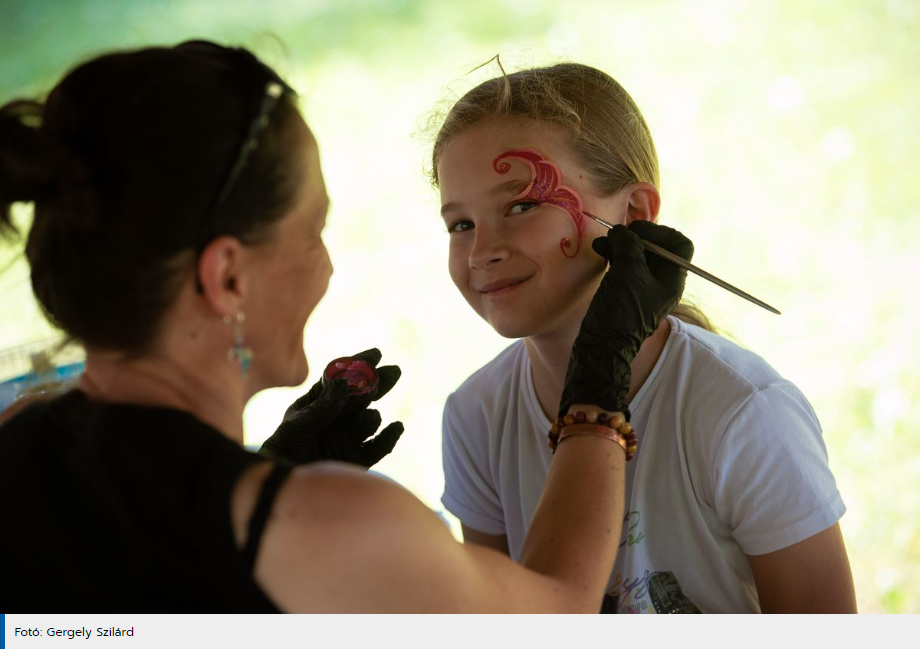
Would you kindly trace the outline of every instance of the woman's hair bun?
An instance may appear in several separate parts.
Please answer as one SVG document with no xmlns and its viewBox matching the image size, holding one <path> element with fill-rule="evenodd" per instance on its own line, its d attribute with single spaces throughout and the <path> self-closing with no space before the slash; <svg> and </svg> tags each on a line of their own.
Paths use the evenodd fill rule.
<svg viewBox="0 0 922 649">
<path fill-rule="evenodd" d="M 63 144 L 50 137 L 41 127 L 44 105 L 36 101 L 18 100 L 0 106 L 0 234 L 17 233 L 11 217 L 11 205 L 17 202 L 36 202 L 46 200 L 66 199 L 64 189 L 69 186 L 86 184 L 86 171 L 73 153 Z"/>
</svg>

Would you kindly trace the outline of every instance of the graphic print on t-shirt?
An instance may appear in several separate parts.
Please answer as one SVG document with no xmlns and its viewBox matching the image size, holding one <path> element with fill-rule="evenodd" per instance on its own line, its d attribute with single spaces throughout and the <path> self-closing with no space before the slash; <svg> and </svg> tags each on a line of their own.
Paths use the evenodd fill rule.
<svg viewBox="0 0 922 649">
<path fill-rule="evenodd" d="M 635 545 L 643 541 L 644 535 L 640 527 L 640 511 L 629 511 L 624 518 L 623 527 L 623 533 L 625 537 L 621 542 L 619 546 L 619 552 L 623 552 L 625 547 Z"/>
<path fill-rule="evenodd" d="M 684 594 L 675 575 L 670 571 L 651 572 L 646 569 L 642 575 L 626 576 L 621 573 L 615 575 L 613 584 L 604 598 L 601 613 L 656 613 L 660 614 L 681 613 L 701 613 L 700 609 Z M 628 552 L 630 547 L 642 543 L 645 537 L 642 528 L 640 511 L 632 510 L 625 515 L 622 534 L 623 538 L 619 545 L 619 553 Z"/>
<path fill-rule="evenodd" d="M 656 613 L 661 614 L 680 614 L 701 613 L 700 609 L 684 594 L 674 574 L 668 571 L 650 573 L 648 569 L 641 577 L 625 579 L 620 574 L 616 575 L 615 584 L 604 598 L 601 613 L 606 614 L 620 613 L 625 614 Z"/>
</svg>

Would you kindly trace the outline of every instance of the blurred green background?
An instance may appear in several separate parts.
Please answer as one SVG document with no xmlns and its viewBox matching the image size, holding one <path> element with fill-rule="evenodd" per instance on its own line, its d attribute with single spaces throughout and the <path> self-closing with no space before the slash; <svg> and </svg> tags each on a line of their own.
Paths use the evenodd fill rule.
<svg viewBox="0 0 922 649">
<path fill-rule="evenodd" d="M 78 60 L 114 48 L 161 44 L 199 37 L 248 46 L 274 66 L 302 93 L 305 116 L 318 137 L 332 204 L 326 240 L 336 269 L 328 294 L 308 323 L 305 339 L 313 383 L 326 360 L 376 345 L 405 371 L 403 380 L 380 407 L 386 420 L 402 419 L 407 429 L 398 449 L 378 467 L 438 510 L 441 491 L 440 426 L 442 401 L 461 381 L 508 345 L 469 309 L 446 274 L 447 237 L 438 215 L 438 197 L 424 176 L 429 152 L 426 128 L 432 110 L 497 70 L 468 71 L 498 53 L 507 70 L 571 59 L 598 66 L 617 78 L 640 104 L 657 143 L 662 169 L 663 221 L 693 238 L 698 264 L 783 310 L 775 317 L 697 278 L 690 278 L 688 293 L 729 337 L 758 352 L 804 391 L 820 415 L 833 470 L 849 510 L 842 521 L 862 612 L 919 612 L 919 222 L 919 4 L 909 0 L 855 2 L 802 0 L 647 2 L 511 0 L 418 1 L 414 0 L 277 0 L 210 2 L 203 0 L 0 0 L 0 101 L 43 94 Z M 52 336 L 32 299 L 19 249 L 3 247 L 0 258 L 0 350 Z M 247 442 L 258 443 L 274 429 L 284 408 L 301 389 L 264 392 L 251 402 L 246 414 Z"/>
</svg>

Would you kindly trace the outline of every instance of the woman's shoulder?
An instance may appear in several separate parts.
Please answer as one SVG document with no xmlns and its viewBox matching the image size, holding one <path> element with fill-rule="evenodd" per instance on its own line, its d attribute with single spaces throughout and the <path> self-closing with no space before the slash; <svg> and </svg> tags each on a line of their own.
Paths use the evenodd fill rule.
<svg viewBox="0 0 922 649">
<path fill-rule="evenodd" d="M 369 504 L 373 508 L 388 500 L 410 494 L 396 482 L 378 476 L 354 465 L 335 461 L 320 461 L 297 467 L 290 474 L 286 487 L 280 494 L 281 503 L 298 507 L 305 511 L 311 511 L 314 516 L 332 516 L 349 515 L 350 510 L 363 514 L 364 504 Z"/>
<path fill-rule="evenodd" d="M 35 447 L 43 447 L 42 454 L 49 460 L 53 454 L 49 451 L 60 446 L 59 440 L 71 437 L 71 425 L 75 412 L 82 403 L 82 396 L 76 389 L 50 399 L 46 395 L 26 397 L 15 402 L 0 413 L 0 435 L 7 457 L 12 457 L 33 451 Z"/>
<path fill-rule="evenodd" d="M 364 514 L 363 509 L 372 509 L 381 504 L 383 499 L 393 498 L 397 494 L 388 485 L 397 486 L 393 483 L 373 476 L 352 465 L 338 462 L 316 462 L 292 468 L 287 475 L 272 504 L 273 517 L 270 523 L 284 521 L 313 521 L 323 526 L 331 523 L 334 519 Z M 242 474 L 235 487 L 233 492 L 235 531 L 241 545 L 249 517 L 261 495 L 268 477 L 278 465 L 270 461 L 264 461 L 253 465 Z"/>
<path fill-rule="evenodd" d="M 294 469 L 279 492 L 261 543 L 256 570 L 257 580 L 284 611 L 325 610 L 338 607 L 329 597 L 343 588 L 360 589 L 360 583 L 376 565 L 383 571 L 381 562 L 403 554 L 408 545 L 424 548 L 431 535 L 447 535 L 447 530 L 437 517 L 408 491 L 398 484 L 342 463 L 319 462 Z M 243 498 L 255 499 L 261 485 L 258 477 L 246 486 Z M 266 475 L 271 469 L 263 467 L 261 472 Z"/>
<path fill-rule="evenodd" d="M 350 464 L 323 461 L 295 467 L 287 474 L 272 504 L 272 514 L 265 532 L 300 535 L 302 543 L 307 538 L 318 536 L 317 542 L 325 542 L 318 537 L 326 537 L 336 525 L 352 525 L 375 516 L 383 510 L 393 509 L 412 496 L 405 489 L 395 482 L 375 476 Z M 243 545 L 249 518 L 265 487 L 266 480 L 277 465 L 267 461 L 255 465 L 246 470 L 235 487 L 233 495 L 234 527 L 238 545 Z"/>
</svg>

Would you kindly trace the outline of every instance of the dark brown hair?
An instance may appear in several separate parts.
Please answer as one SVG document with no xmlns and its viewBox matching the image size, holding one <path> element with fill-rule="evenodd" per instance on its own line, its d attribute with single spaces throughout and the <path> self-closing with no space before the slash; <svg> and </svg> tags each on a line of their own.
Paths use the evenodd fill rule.
<svg viewBox="0 0 922 649">
<path fill-rule="evenodd" d="M 653 139 L 639 108 L 623 87 L 609 75 L 592 67 L 576 63 L 562 63 L 553 66 L 524 69 L 507 75 L 500 64 L 501 76 L 482 82 L 458 99 L 442 118 L 434 141 L 430 176 L 434 185 L 438 185 L 438 162 L 445 145 L 455 136 L 478 124 L 497 118 L 519 117 L 561 125 L 569 135 L 569 147 L 588 174 L 592 188 L 598 196 L 609 196 L 636 182 L 646 182 L 659 187 L 659 165 Z M 673 316 L 711 331 L 715 330 L 708 319 L 693 305 L 683 302 L 672 311 Z"/>
<path fill-rule="evenodd" d="M 50 321 L 89 347 L 140 353 L 154 341 L 164 316 L 184 282 L 194 273 L 198 252 L 214 237 L 228 233 L 246 244 L 259 244 L 293 204 L 302 172 L 286 128 L 300 115 L 290 92 L 277 105 L 226 201 L 216 206 L 216 198 L 240 152 L 270 82 L 279 77 L 247 51 L 194 40 L 171 48 L 158 47 L 106 54 L 76 67 L 53 89 L 45 102 L 17 100 L 0 107 L 0 233 L 15 238 L 18 232 L 10 214 L 13 202 L 34 202 L 34 217 L 25 247 L 34 292 Z"/>
</svg>

